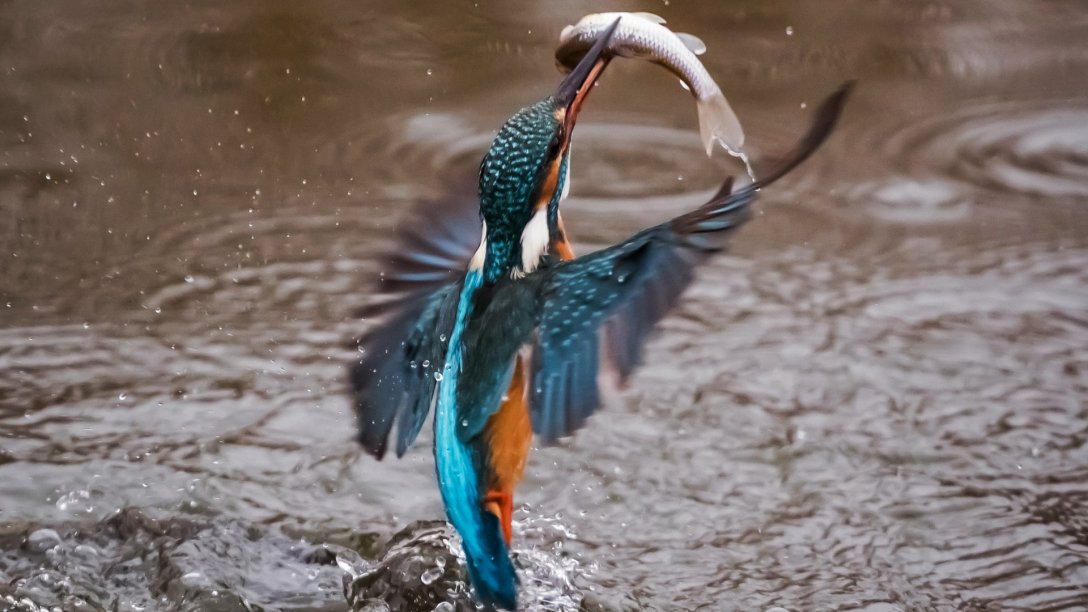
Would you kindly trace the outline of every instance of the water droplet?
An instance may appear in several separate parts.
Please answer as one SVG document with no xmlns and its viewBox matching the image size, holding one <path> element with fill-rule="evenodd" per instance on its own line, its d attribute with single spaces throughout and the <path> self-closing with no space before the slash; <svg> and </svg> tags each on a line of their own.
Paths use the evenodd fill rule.
<svg viewBox="0 0 1088 612">
<path fill-rule="evenodd" d="M 127 399 L 127 393 L 120 393 L 118 397 L 118 399 L 123 401 Z"/>
<path fill-rule="evenodd" d="M 42 553 L 60 544 L 62 540 L 58 533 L 54 529 L 43 528 L 33 532 L 27 537 L 26 544 L 32 551 Z"/>
<path fill-rule="evenodd" d="M 439 371 L 435 371 L 434 374 L 434 379 L 437 381 L 442 381 L 443 379 L 443 374 Z"/>
<path fill-rule="evenodd" d="M 423 585 L 431 585 L 444 574 L 444 570 L 436 567 L 427 570 L 419 577 Z"/>
<path fill-rule="evenodd" d="M 440 334 L 440 341 L 444 342 L 448 339 L 447 338 L 446 334 Z"/>
<path fill-rule="evenodd" d="M 433 75 L 433 69 L 428 68 L 425 73 L 429 76 Z"/>
<path fill-rule="evenodd" d="M 410 369 L 415 369 L 417 368 L 417 364 L 416 361 L 413 360 L 409 362 L 409 365 Z"/>
<path fill-rule="evenodd" d="M 422 367 L 425 368 L 426 368 L 430 367 L 430 361 L 428 360 L 424 360 L 422 363 Z"/>
<path fill-rule="evenodd" d="M 785 30 L 786 35 L 791 37 L 794 33 L 794 28 L 791 26 L 787 26 Z"/>
<path fill-rule="evenodd" d="M 194 277 L 191 275 L 185 275 L 184 279 L 186 283 L 191 284 L 195 281 Z"/>
<path fill-rule="evenodd" d="M 361 573 L 352 561 L 341 555 L 337 555 L 336 559 L 336 563 L 339 568 L 350 576 L 353 580 L 359 577 Z"/>
<path fill-rule="evenodd" d="M 99 557 L 99 551 L 92 546 L 85 544 L 79 544 L 72 549 L 73 556 L 89 561 Z"/>
</svg>

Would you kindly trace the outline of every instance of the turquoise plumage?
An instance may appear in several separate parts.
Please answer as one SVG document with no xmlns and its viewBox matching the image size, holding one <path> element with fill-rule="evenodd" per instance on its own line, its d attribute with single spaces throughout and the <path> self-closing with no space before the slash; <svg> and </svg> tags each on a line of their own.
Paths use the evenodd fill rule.
<svg viewBox="0 0 1088 612">
<path fill-rule="evenodd" d="M 547 443 L 573 432 L 600 406 L 596 375 L 604 359 L 625 379 L 639 363 L 643 341 L 692 280 L 694 267 L 724 247 L 724 240 L 746 221 L 758 190 L 774 182 L 810 155 L 830 134 L 850 89 L 845 85 L 818 108 L 813 126 L 794 150 L 756 181 L 734 192 L 731 179 L 703 206 L 600 251 L 564 262 L 547 248 L 527 262 L 533 219 L 546 218 L 545 237 L 553 247 L 566 240 L 557 213 L 567 172 L 570 134 L 580 101 L 608 59 L 600 56 L 607 36 L 595 46 L 597 55 L 567 77 L 557 94 L 521 111 L 504 124 L 479 169 L 478 217 L 467 222 L 439 223 L 434 230 L 410 233 L 396 271 L 388 276 L 398 295 L 381 308 L 391 319 L 362 338 L 363 355 L 352 370 L 361 439 L 366 449 L 380 458 L 395 420 L 399 421 L 398 456 L 413 441 L 432 403 L 435 408 L 435 460 L 439 487 L 449 520 L 460 535 L 476 597 L 485 607 L 516 608 L 517 577 L 499 516 L 489 505 L 490 483 L 497 469 L 494 434 L 488 434 L 524 347 L 532 349 L 525 405 L 533 432 Z M 466 227 L 476 235 L 450 238 L 442 227 Z"/>
<path fill-rule="evenodd" d="M 466 275 L 460 295 L 456 317 L 442 374 L 435 410 L 435 440 L 434 451 L 439 487 L 449 520 L 461 536 L 471 580 L 481 600 L 511 609 L 516 606 L 516 574 L 508 553 L 497 517 L 481 509 L 479 476 L 482 461 L 477 449 L 456 434 L 460 411 L 456 400 L 463 357 L 462 336 L 469 318 L 475 292 L 483 281 L 482 271 L 474 270 Z"/>
</svg>

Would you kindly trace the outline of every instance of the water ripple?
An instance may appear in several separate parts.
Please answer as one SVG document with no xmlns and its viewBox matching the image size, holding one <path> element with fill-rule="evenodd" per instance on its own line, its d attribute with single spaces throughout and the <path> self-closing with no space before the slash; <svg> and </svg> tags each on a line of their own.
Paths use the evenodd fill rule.
<svg viewBox="0 0 1088 612">
<path fill-rule="evenodd" d="M 973 251 L 968 247 L 922 252 L 903 245 L 862 264 L 796 248 L 764 262 L 721 261 L 695 289 L 648 356 L 631 402 L 578 434 L 567 451 L 544 451 L 538 461 L 555 464 L 574 481 L 559 488 L 542 479 L 539 506 L 593 508 L 572 526 L 592 534 L 572 548 L 600 561 L 594 580 L 615 580 L 670 597 L 643 599 L 643 605 L 692 605 L 705 600 L 742 602 L 747 608 L 857 606 L 859 592 L 871 603 L 910 609 L 983 609 L 987 606 L 1056 607 L 1088 596 L 1078 578 L 1088 572 L 1088 550 L 1084 544 L 1084 467 L 1077 458 L 1088 441 L 1088 422 L 1079 398 L 1088 392 L 1088 319 L 1083 318 L 1088 252 L 1084 247 L 1055 250 L 1028 244 Z M 631 461 L 624 448 L 639 448 L 653 460 Z M 707 333 L 724 323 L 728 333 Z"/>
<path fill-rule="evenodd" d="M 914 121 L 884 139 L 882 146 L 885 158 L 897 168 L 914 174 L 928 173 L 945 181 L 954 181 L 972 186 L 983 195 L 1008 194 L 1013 193 L 1053 199 L 1082 199 L 1088 196 L 1088 111 L 1081 106 L 1058 103 L 979 103 L 957 112 Z M 951 192 L 934 199 L 945 203 L 958 199 Z M 915 196 L 918 201 L 930 199 L 934 194 L 923 190 Z"/>
</svg>

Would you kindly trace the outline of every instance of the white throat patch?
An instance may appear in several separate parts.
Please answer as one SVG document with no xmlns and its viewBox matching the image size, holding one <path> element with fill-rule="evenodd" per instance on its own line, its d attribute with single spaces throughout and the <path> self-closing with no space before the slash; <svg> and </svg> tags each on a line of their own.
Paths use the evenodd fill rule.
<svg viewBox="0 0 1088 612">
<path fill-rule="evenodd" d="M 550 241 L 550 234 L 547 219 L 547 206 L 538 209 L 525 227 L 521 236 L 521 274 L 529 274 L 538 268 L 541 259 L 547 252 Z"/>
<path fill-rule="evenodd" d="M 487 234 L 487 229 L 486 222 L 483 223 L 481 241 L 477 250 L 474 254 L 469 263 L 469 269 L 474 271 L 482 269 L 486 258 L 487 242 L 486 236 Z"/>
</svg>

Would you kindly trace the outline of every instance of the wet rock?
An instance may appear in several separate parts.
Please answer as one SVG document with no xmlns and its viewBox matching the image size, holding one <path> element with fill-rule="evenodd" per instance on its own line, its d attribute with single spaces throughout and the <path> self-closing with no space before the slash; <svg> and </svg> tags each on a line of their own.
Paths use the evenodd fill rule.
<svg viewBox="0 0 1088 612">
<path fill-rule="evenodd" d="M 391 612 L 391 609 L 388 603 L 380 599 L 371 598 L 357 601 L 354 605 L 352 609 L 355 612 Z"/>
<path fill-rule="evenodd" d="M 349 574 L 344 577 L 344 592 L 352 611 L 404 610 L 409 611 L 431 611 L 439 608 L 450 612 L 476 610 L 468 590 L 466 573 L 454 530 L 444 521 L 415 522 L 397 533 L 380 553 L 377 563 L 347 569 Z"/>
<path fill-rule="evenodd" d="M 334 564 L 337 556 L 353 552 L 333 545 L 317 546 L 286 536 L 273 529 L 251 527 L 234 520 L 173 517 L 159 520 L 136 510 L 122 510 L 97 523 L 76 523 L 49 525 L 5 525 L 0 531 L 0 610 L 76 610 L 101 611 L 171 610 L 182 612 L 240 612 L 270 609 L 300 612 L 330 612 L 347 610 L 341 587 L 342 570 Z"/>
<path fill-rule="evenodd" d="M 158 610 L 177 612 L 234 612 L 272 610 L 287 612 L 400 611 L 454 612 L 475 610 L 456 532 L 444 521 L 413 523 L 382 545 L 375 545 L 373 534 L 340 534 L 336 540 L 362 542 L 364 551 L 328 542 L 320 532 L 302 538 L 271 528 L 220 517 L 150 515 L 138 510 L 122 510 L 100 521 L 47 524 L 29 523 L 0 525 L 0 610 L 72 610 L 123 612 Z M 521 581 L 521 598 L 528 609 L 575 610 L 583 597 L 572 580 L 578 567 L 575 559 L 547 548 L 529 547 L 514 552 Z M 583 610 L 604 611 L 639 609 L 624 602 L 584 603 Z"/>
<path fill-rule="evenodd" d="M 340 596 L 341 570 L 329 562 L 313 563 L 314 546 L 287 538 L 276 532 L 256 528 L 233 521 L 216 521 L 176 545 L 161 559 L 158 583 L 160 590 L 173 601 L 185 601 L 194 610 L 251 610 L 257 607 L 273 607 L 278 610 L 342 610 L 345 606 Z"/>
</svg>

